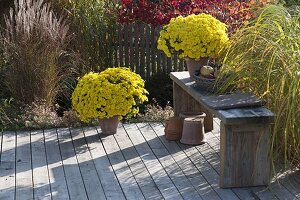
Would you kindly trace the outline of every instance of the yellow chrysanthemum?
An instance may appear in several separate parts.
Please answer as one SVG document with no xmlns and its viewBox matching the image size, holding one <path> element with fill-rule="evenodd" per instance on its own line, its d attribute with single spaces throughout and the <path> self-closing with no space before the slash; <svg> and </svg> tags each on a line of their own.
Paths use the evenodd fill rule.
<svg viewBox="0 0 300 200">
<path fill-rule="evenodd" d="M 94 118 L 108 118 L 116 115 L 120 116 L 124 116 L 130 113 L 134 115 L 138 113 L 137 105 L 148 100 L 147 97 L 148 92 L 144 89 L 145 83 L 141 77 L 127 68 L 109 68 L 100 73 L 95 73 L 91 72 L 83 76 L 79 81 L 72 95 L 72 106 L 82 121 L 86 122 Z"/>
<path fill-rule="evenodd" d="M 218 53 L 227 43 L 229 39 L 226 32 L 227 30 L 226 25 L 210 15 L 202 13 L 203 14 L 195 15 L 193 14 L 186 17 L 179 16 L 179 17 L 171 19 L 169 24 L 164 26 L 160 33 L 158 40 L 158 44 L 157 48 L 161 50 L 170 58 L 172 52 L 178 52 L 180 58 L 190 58 L 199 59 L 202 57 L 216 57 Z"/>
</svg>

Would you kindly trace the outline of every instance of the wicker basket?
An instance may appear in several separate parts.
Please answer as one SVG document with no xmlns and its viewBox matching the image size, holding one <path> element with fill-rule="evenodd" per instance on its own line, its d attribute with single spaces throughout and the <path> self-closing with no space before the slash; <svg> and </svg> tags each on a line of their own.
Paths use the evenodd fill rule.
<svg viewBox="0 0 300 200">
<path fill-rule="evenodd" d="M 206 78 L 200 75 L 198 70 L 193 75 L 193 77 L 192 77 L 195 81 L 197 87 L 205 91 L 212 92 L 217 92 L 219 88 L 222 83 L 222 81 L 218 81 L 218 82 L 214 79 Z"/>
</svg>

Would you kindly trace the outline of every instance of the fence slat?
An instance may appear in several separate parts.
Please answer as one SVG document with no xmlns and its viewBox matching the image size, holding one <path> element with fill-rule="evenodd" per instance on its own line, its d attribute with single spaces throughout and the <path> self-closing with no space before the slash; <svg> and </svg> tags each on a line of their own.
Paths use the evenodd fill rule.
<svg viewBox="0 0 300 200">
<path fill-rule="evenodd" d="M 123 57 L 124 57 L 123 54 L 124 43 L 123 42 L 124 36 L 124 32 L 122 27 L 124 26 L 119 26 L 119 66 L 123 67 L 124 66 Z"/>
<path fill-rule="evenodd" d="M 172 70 L 172 57 L 168 57 L 167 60 L 167 73 L 169 74 Z"/>
<path fill-rule="evenodd" d="M 142 78 L 145 78 L 145 25 L 143 24 L 141 24 L 139 25 L 140 29 L 140 56 L 139 55 L 140 59 L 140 67 L 139 65 L 140 70 L 140 74 Z"/>
<path fill-rule="evenodd" d="M 116 41 L 114 41 L 114 45 L 113 49 L 114 49 L 113 53 L 114 63 L 114 67 L 117 67 L 119 62 L 118 61 L 118 49 L 119 43 L 118 45 L 119 41 L 118 37 L 119 38 L 118 36 L 120 35 L 117 35 Z M 117 31 L 117 34 L 120 34 L 122 34 L 118 32 L 120 31 Z"/>
<path fill-rule="evenodd" d="M 156 51 L 156 28 L 152 26 L 151 27 L 151 41 L 150 39 L 151 45 L 150 43 L 151 49 L 151 69 L 150 67 L 152 74 L 152 75 L 156 73 L 156 54 L 157 56 Z"/>
<path fill-rule="evenodd" d="M 123 26 L 124 38 L 123 42 L 124 44 L 124 51 L 125 65 L 123 66 L 127 67 L 131 67 L 129 65 L 129 46 L 130 40 L 129 36 L 130 28 L 129 26 L 131 25 L 126 25 L 128 26 Z"/>
<path fill-rule="evenodd" d="M 179 62 L 177 54 L 178 53 L 174 54 L 174 58 L 173 56 L 174 60 L 174 64 L 173 65 L 174 69 L 172 70 L 177 71 L 178 71 L 178 63 L 179 65 L 178 61 Z"/>
<path fill-rule="evenodd" d="M 150 72 L 150 61 L 151 55 L 150 46 L 150 42 L 151 36 L 150 29 L 149 25 L 144 26 L 146 27 L 145 32 L 145 41 L 146 57 L 145 69 L 146 71 L 146 79 L 150 78 L 151 73 Z"/>
<path fill-rule="evenodd" d="M 130 65 L 131 70 L 134 71 L 135 71 L 134 64 L 134 33 L 133 35 L 134 30 L 134 26 L 131 24 L 127 26 L 127 30 L 130 31 L 127 33 L 129 33 L 128 37 L 129 41 L 129 55 L 127 53 L 127 56 L 129 56 Z"/>
<path fill-rule="evenodd" d="M 140 32 L 140 28 L 138 24 L 136 22 L 134 31 L 135 35 L 134 37 L 135 41 L 134 39 L 135 51 L 135 65 L 136 73 L 140 74 L 139 59 L 139 45 L 140 41 L 139 38 Z"/>
<path fill-rule="evenodd" d="M 110 53 L 112 57 L 112 64 L 114 63 L 115 66 L 121 66 L 130 67 L 134 71 L 139 74 L 144 78 L 147 79 L 151 76 L 157 73 L 169 73 L 172 71 L 181 71 L 186 69 L 185 63 L 183 59 L 179 59 L 178 54 L 172 55 L 172 58 L 167 58 L 165 54 L 161 51 L 157 49 L 157 41 L 161 27 L 154 27 L 149 25 L 138 23 L 134 23 L 132 24 L 120 25 L 117 34 L 118 34 L 117 41 L 112 41 L 114 51 Z"/>
</svg>

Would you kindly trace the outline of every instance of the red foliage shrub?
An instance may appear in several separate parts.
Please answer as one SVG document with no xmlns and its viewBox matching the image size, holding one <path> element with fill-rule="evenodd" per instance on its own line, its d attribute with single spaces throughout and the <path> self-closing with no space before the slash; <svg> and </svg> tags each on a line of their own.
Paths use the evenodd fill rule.
<svg viewBox="0 0 300 200">
<path fill-rule="evenodd" d="M 171 19 L 180 15 L 185 16 L 192 14 L 205 13 L 210 14 L 228 25 L 229 32 L 234 32 L 238 28 L 246 21 L 247 21 L 255 16 L 255 11 L 259 8 L 265 5 L 271 1 L 269 0 L 256 0 L 258 1 L 250 0 L 246 1 L 232 0 L 121 0 L 121 7 L 119 11 L 119 19 L 120 23 L 129 23 L 131 22 L 140 21 L 154 26 L 167 24 Z"/>
</svg>

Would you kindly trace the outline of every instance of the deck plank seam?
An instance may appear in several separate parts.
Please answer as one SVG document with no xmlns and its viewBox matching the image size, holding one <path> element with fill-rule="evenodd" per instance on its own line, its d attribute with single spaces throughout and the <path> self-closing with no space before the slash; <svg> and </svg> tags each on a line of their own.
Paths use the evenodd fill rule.
<svg viewBox="0 0 300 200">
<path fill-rule="evenodd" d="M 88 142 L 86 138 L 86 135 L 84 129 L 81 127 L 84 137 L 84 139 L 88 148 L 88 149 L 90 156 L 91 157 L 93 162 L 92 162 L 96 172 L 98 178 L 102 188 L 103 189 L 105 198 L 107 199 L 107 195 L 104 189 L 103 184 L 99 175 L 96 169 L 95 160 L 90 150 L 90 148 Z M 97 134 L 98 132 L 96 128 Z M 101 143 L 102 145 L 102 142 Z"/>
<path fill-rule="evenodd" d="M 129 172 L 128 177 L 130 180 L 131 178 L 133 179 L 131 183 L 134 185 L 132 192 L 137 192 L 136 195 L 141 195 L 140 198 L 143 197 L 145 200 L 145 197 L 135 177 L 130 168 L 122 151 L 118 144 L 118 142 L 115 138 L 115 135 L 112 135 L 109 139 L 108 143 L 104 144 L 106 143 L 102 144 L 107 147 L 107 151 L 111 152 L 107 155 L 109 155 L 117 153 L 118 155 L 118 164 L 123 163 L 125 164 L 126 162 L 126 166 L 121 167 L 127 171 L 125 172 Z M 113 165 L 115 166 L 112 165 L 113 170 L 115 170 L 116 174 L 118 179 L 120 179 L 120 184 L 123 189 L 124 186 L 124 193 L 127 199 L 131 199 L 133 197 L 129 197 L 132 195 L 128 190 L 128 188 L 124 184 L 122 181 L 122 173 L 120 174 L 119 172 L 120 170 L 121 169 L 116 166 L 117 164 Z M 114 162 L 114 157 L 112 157 L 112 162 Z M 113 151 L 116 150 L 116 152 Z"/>
<path fill-rule="evenodd" d="M 168 177 L 171 181 L 173 185 L 176 189 L 178 193 L 179 193 L 183 200 L 184 198 L 182 194 L 172 179 L 169 174 L 165 169 L 163 166 L 163 165 L 157 156 L 154 152 L 150 145 L 145 137 L 142 133 L 142 132 L 139 127 L 135 124 L 135 125 L 138 129 L 140 133 L 151 150 L 151 151 L 155 157 L 162 167 L 164 172 L 166 173 Z"/>
<path fill-rule="evenodd" d="M 123 129 L 124 129 L 127 136 L 133 146 L 139 157 L 141 162 L 142 162 L 145 167 L 145 170 L 147 170 L 147 173 L 150 175 L 151 179 L 155 185 L 158 189 L 158 190 L 162 197 L 163 197 L 163 194 L 156 183 L 156 182 L 151 174 L 149 170 L 144 162 L 144 161 L 138 152 L 138 151 L 135 146 L 130 137 L 129 138 L 129 134 L 124 126 L 124 124 L 122 124 Z"/>
<path fill-rule="evenodd" d="M 17 186 L 17 133 L 18 132 L 14 131 L 15 135 L 15 161 L 14 165 L 15 163 L 14 169 L 15 167 L 14 176 L 15 177 L 14 184 L 15 185 L 14 192 L 14 199 L 16 200 L 17 189 L 16 184 Z"/>
<path fill-rule="evenodd" d="M 192 159 L 191 159 L 189 155 L 187 155 L 186 151 L 182 148 L 181 143 L 180 143 L 177 141 L 174 142 L 177 144 L 177 145 L 185 155 L 190 161 L 195 168 L 201 175 L 204 179 L 210 186 L 218 196 L 221 200 L 222 199 L 224 198 L 216 191 L 215 187 L 213 187 L 210 183 L 207 178 L 196 165 Z M 164 123 L 161 122 L 162 126 L 164 126 Z"/>
<path fill-rule="evenodd" d="M 134 173 L 133 173 L 131 168 L 126 158 L 125 157 L 125 156 L 118 142 L 117 141 L 116 137 L 114 136 L 116 135 L 113 136 L 115 141 L 116 141 L 117 146 L 118 146 L 121 153 L 124 159 L 124 160 L 126 163 L 129 169 L 131 174 L 132 174 L 132 176 L 134 179 L 138 187 L 145 199 L 146 199 L 146 198 L 143 192 L 142 191 L 142 190 L 139 183 L 138 182 L 135 176 L 134 177 Z M 123 126 L 122 127 L 123 129 Z"/>
<path fill-rule="evenodd" d="M 64 162 L 62 157 L 61 146 L 59 139 L 58 132 L 57 128 L 55 129 L 56 131 L 56 136 L 59 152 L 60 155 L 59 156 L 61 160 L 62 164 L 62 168 L 63 170 L 65 183 L 67 188 L 67 192 L 69 197 L 69 199 L 71 199 L 71 195 L 70 195 L 68 182 L 67 182 L 65 169 Z"/>
<path fill-rule="evenodd" d="M 182 169 L 178 163 L 174 158 L 174 157 L 170 152 L 164 143 L 163 141 L 162 143 L 170 154 L 175 161 L 178 165 L 179 167 L 185 175 L 186 177 L 192 185 L 193 187 L 197 192 L 200 196 L 202 198 L 200 193 L 199 192 L 195 187 L 190 180 L 191 179 L 187 177 L 186 174 Z M 198 169 L 197 170 L 202 177 L 204 178 L 204 177 Z M 194 163 L 191 162 L 191 164 L 195 167 Z M 156 132 L 157 131 L 154 131 L 157 136 L 158 136 Z M 152 128 L 153 129 L 152 125 L 150 123 L 150 125 Z M 162 141 L 160 138 L 158 139 L 161 141 Z M 178 146 L 177 143 L 176 145 Z M 211 188 L 213 189 L 212 186 Z"/>
<path fill-rule="evenodd" d="M 120 145 L 121 143 L 119 142 L 120 147 L 123 146 L 124 150 L 128 148 L 132 148 L 132 153 L 136 155 L 135 156 L 134 158 L 128 157 L 128 161 L 132 159 L 137 160 L 133 162 L 128 162 L 130 168 L 136 173 L 133 173 L 134 177 L 135 177 L 138 184 L 141 185 L 141 190 L 144 195 L 145 199 L 147 199 L 151 198 L 154 193 L 155 199 L 162 198 L 163 198 L 163 195 L 155 183 L 155 182 L 150 173 L 150 172 L 144 163 L 141 157 L 137 151 L 134 144 L 133 143 L 127 133 L 124 127 L 124 126 L 121 125 L 122 130 L 121 134 L 116 135 L 116 138 L 127 140 L 123 145 Z M 141 175 L 135 171 L 134 168 L 137 168 L 137 164 L 141 170 L 141 168 L 143 168 L 143 172 L 145 172 L 144 177 L 138 177 Z M 149 184 L 155 187 L 151 188 L 153 193 L 149 193 L 149 188 L 144 184 L 144 180 L 146 181 L 150 181 Z M 147 198 L 150 194 L 151 197 Z M 126 156 L 125 156 L 126 162 L 127 160 Z M 123 153 L 123 148 L 122 151 Z"/>
<path fill-rule="evenodd" d="M 64 156 L 66 156 L 66 158 L 66 159 L 71 158 L 75 158 L 75 163 L 72 163 L 71 166 L 74 166 L 77 170 L 78 168 L 78 176 L 80 173 L 80 176 L 78 177 L 83 187 L 82 186 L 83 191 L 82 194 L 84 194 L 84 199 L 88 199 L 88 197 L 86 193 L 86 190 L 83 179 L 82 178 L 79 166 L 77 161 L 75 152 L 73 142 L 70 136 L 70 132 L 69 128 L 64 128 L 66 129 L 61 129 L 64 133 L 66 135 L 60 135 L 58 131 L 58 140 L 60 148 L 60 152 L 62 157 L 62 160 L 65 159 Z M 66 170 L 65 173 L 66 176 L 65 177 L 68 189 L 69 189 L 70 193 L 70 198 L 72 198 L 72 194 L 71 187 L 68 187 L 68 185 L 72 186 L 72 182 L 73 183 L 71 178 L 73 178 L 74 177 L 69 177 L 68 173 L 70 173 L 70 171 Z M 69 143 L 71 149 L 62 149 L 63 145 L 68 145 Z M 71 150 L 72 152 L 71 151 L 72 156 L 68 155 L 70 153 L 65 151 L 67 150 Z M 66 161 L 64 164 L 67 163 Z M 68 138 L 63 138 L 66 137 Z M 64 155 L 65 153 L 66 155 Z"/>
<path fill-rule="evenodd" d="M 210 182 L 207 178 L 201 171 L 190 157 L 186 152 L 186 150 L 184 150 L 181 144 L 180 145 L 178 141 L 175 143 L 177 143 L 179 147 L 185 154 L 188 158 L 194 165 L 197 170 L 201 173 L 206 182 L 210 185 L 220 198 L 221 199 L 225 199 L 221 196 L 222 195 L 217 192 L 219 191 L 216 191 L 215 187 L 212 186 Z M 197 148 L 196 151 L 198 151 Z M 238 199 L 240 198 L 238 197 L 237 197 Z M 202 154 L 201 155 L 203 158 Z"/>
<path fill-rule="evenodd" d="M 169 153 L 166 155 L 170 157 L 170 159 L 171 163 L 175 164 L 177 168 L 182 175 L 184 175 L 185 178 L 192 187 L 198 196 L 202 199 L 201 195 L 198 192 L 194 186 L 191 181 L 186 175 L 180 166 L 176 161 L 173 156 L 168 150 L 158 137 L 155 131 L 149 122 L 145 122 L 147 123 L 140 123 L 138 124 L 146 125 L 149 129 L 150 127 L 150 133 L 151 131 L 154 137 L 155 135 L 155 137 L 162 146 L 167 153 Z M 147 131 L 148 130 L 143 131 L 140 127 L 140 131 L 146 142 L 147 141 L 149 140 L 146 138 L 145 131 Z M 167 171 L 166 171 L 169 176 L 171 180 L 173 180 L 172 175 Z M 163 155 L 162 158 L 158 155 L 157 156 L 157 157 L 160 161 L 160 159 L 165 158 L 164 157 Z M 175 179 L 173 182 L 175 187 L 177 185 Z M 178 192 L 181 193 L 180 187 L 179 189 L 178 187 Z M 161 164 L 164 168 L 164 165 L 161 161 Z M 184 198 L 184 194 L 182 194 L 183 199 Z M 151 149 L 151 145 L 149 143 L 149 145 Z M 182 184 L 178 183 L 179 186 Z M 155 154 L 156 156 L 156 153 Z"/>
<path fill-rule="evenodd" d="M 156 135 L 159 139 L 161 143 L 162 143 L 166 150 L 169 154 L 180 169 L 181 171 L 189 182 L 193 187 L 197 193 L 198 193 L 201 198 L 202 198 L 200 193 L 199 192 L 195 187 L 191 181 L 189 177 L 188 178 L 185 172 L 184 172 L 182 168 L 174 158 L 174 157 L 170 151 L 169 150 L 164 143 L 164 141 L 163 143 L 159 137 L 151 124 L 150 122 L 149 125 L 152 129 Z M 202 173 L 201 175 L 203 176 Z"/>
<path fill-rule="evenodd" d="M 149 170 L 146 163 L 145 163 L 143 158 L 141 156 L 141 159 L 143 163 L 151 177 L 154 183 L 160 192 L 163 198 L 164 196 L 164 195 L 159 186 L 158 184 L 157 186 L 157 181 L 153 176 L 151 172 Z M 125 127 L 124 126 L 123 124 L 124 130 L 125 128 L 128 137 L 131 141 L 134 146 L 134 147 L 138 153 L 139 157 L 140 155 L 140 154 L 138 150 L 134 144 L 134 143 L 129 135 L 129 134 Z M 153 155 L 154 155 L 156 159 L 159 163 L 161 166 L 161 164 L 156 157 L 153 152 L 148 143 L 147 144 L 147 145 L 151 151 Z M 174 186 L 177 192 L 181 197 L 182 198 L 181 194 L 180 193 L 176 187 L 175 187 L 173 182 L 172 181 L 173 186 Z M 163 171 L 167 174 L 168 178 L 170 179 L 170 178 L 163 167 L 162 166 Z M 139 130 L 138 129 L 139 134 L 141 134 Z M 135 123 L 134 125 L 136 127 L 137 127 Z"/>
<path fill-rule="evenodd" d="M 68 128 L 69 132 L 69 135 L 72 143 L 74 155 L 75 155 L 76 161 L 80 174 L 80 176 L 82 180 L 83 185 L 86 195 L 87 199 L 89 199 L 89 197 L 85 183 L 82 173 L 82 169 L 80 167 L 78 159 L 77 154 L 74 143 L 72 134 L 70 128 Z"/>
<path fill-rule="evenodd" d="M 112 166 L 113 171 L 114 175 L 115 176 L 117 181 L 118 181 L 119 186 L 125 199 L 127 199 L 127 198 L 123 189 L 120 182 L 114 169 L 113 168 Z M 99 139 L 103 148 L 104 151 L 106 155 L 108 155 L 106 150 L 104 145 L 103 144 L 102 137 L 101 139 L 100 134 L 98 129 L 96 126 L 96 131 Z M 108 157 L 110 156 L 107 156 L 108 161 L 110 164 L 111 167 L 112 165 L 112 163 L 110 158 Z"/>
<path fill-rule="evenodd" d="M 190 157 L 182 147 L 181 143 L 179 141 L 175 141 L 175 142 L 177 145 L 186 156 L 191 162 L 193 165 L 198 171 L 202 176 L 204 179 L 216 193 L 220 198 L 221 200 L 222 198 L 222 197 L 209 182 L 208 180 L 196 165 Z M 162 125 L 165 126 L 164 123 L 161 122 Z M 198 151 L 197 148 L 196 150 Z"/>
<path fill-rule="evenodd" d="M 2 162 L 1 161 L 2 154 L 3 140 L 3 133 L 1 130 L 0 135 L 1 133 L 0 138 L 1 136 L 0 140 L 1 138 L 0 143 L 1 147 L 0 148 L 0 167 Z"/>
<path fill-rule="evenodd" d="M 31 156 L 30 157 L 31 161 L 30 159 L 31 170 L 31 174 L 32 178 L 31 176 L 32 182 L 32 194 L 33 196 L 31 197 L 34 197 L 35 194 L 34 189 L 34 180 L 33 169 L 33 165 L 32 150 L 32 137 L 31 135 L 32 131 L 29 132 L 30 140 L 30 152 Z"/>
<path fill-rule="evenodd" d="M 46 142 L 45 138 L 44 129 L 42 130 L 43 138 L 44 148 L 45 156 L 47 171 L 49 186 L 50 192 L 50 196 L 52 200 L 53 198 L 52 193 L 52 189 L 50 175 L 48 161 L 46 146 Z"/>
</svg>

